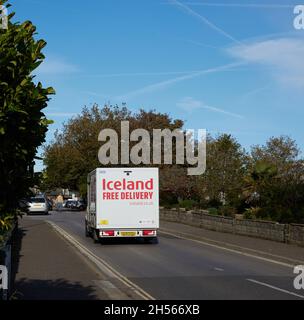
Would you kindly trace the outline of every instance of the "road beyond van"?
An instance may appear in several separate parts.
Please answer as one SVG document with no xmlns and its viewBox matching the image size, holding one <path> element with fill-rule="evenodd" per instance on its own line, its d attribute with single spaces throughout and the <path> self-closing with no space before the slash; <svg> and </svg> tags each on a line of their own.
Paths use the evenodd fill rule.
<svg viewBox="0 0 304 320">
<path fill-rule="evenodd" d="M 136 238 L 142 238 L 147 242 L 157 242 L 157 230 L 159 227 L 159 179 L 158 168 L 98 168 L 90 173 L 87 180 L 88 200 L 87 212 L 85 222 L 85 226 L 86 236 L 91 236 L 96 242 L 103 238 L 125 237 Z"/>
</svg>

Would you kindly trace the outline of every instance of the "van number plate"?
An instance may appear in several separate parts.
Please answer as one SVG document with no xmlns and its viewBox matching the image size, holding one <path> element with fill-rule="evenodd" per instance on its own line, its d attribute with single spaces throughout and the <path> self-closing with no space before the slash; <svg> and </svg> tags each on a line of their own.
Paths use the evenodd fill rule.
<svg viewBox="0 0 304 320">
<path fill-rule="evenodd" d="M 136 236 L 136 232 L 134 231 L 123 231 L 122 233 L 121 231 L 121 236 L 126 236 L 131 237 Z"/>
</svg>

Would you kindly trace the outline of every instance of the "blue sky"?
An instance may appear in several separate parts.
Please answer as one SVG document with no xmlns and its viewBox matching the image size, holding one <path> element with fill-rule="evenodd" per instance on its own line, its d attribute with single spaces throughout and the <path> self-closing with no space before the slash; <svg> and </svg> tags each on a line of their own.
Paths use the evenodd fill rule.
<svg viewBox="0 0 304 320">
<path fill-rule="evenodd" d="M 304 30 L 296 30 L 293 25 L 295 5 L 302 1 L 275 0 L 259 1 L 218 0 L 213 1 L 185 0 L 90 0 L 86 2 L 75 0 L 25 0 L 19 1 L 11 0 L 12 10 L 16 11 L 15 21 L 31 20 L 37 27 L 38 35 L 49 43 L 44 51 L 46 59 L 37 72 L 37 78 L 46 86 L 53 86 L 57 93 L 44 111 L 54 122 L 47 136 L 47 141 L 51 140 L 56 128 L 61 128 L 63 122 L 81 111 L 84 105 L 90 106 L 95 102 L 101 105 L 108 102 L 113 104 L 125 102 L 133 110 L 143 107 L 169 113 L 172 117 L 185 119 L 187 128 L 205 128 L 212 134 L 224 132 L 233 134 L 246 149 L 255 144 L 263 144 L 270 136 L 289 135 L 296 140 L 300 147 L 304 150 L 303 134 L 304 71 Z M 41 162 L 35 169 L 41 170 Z"/>
</svg>

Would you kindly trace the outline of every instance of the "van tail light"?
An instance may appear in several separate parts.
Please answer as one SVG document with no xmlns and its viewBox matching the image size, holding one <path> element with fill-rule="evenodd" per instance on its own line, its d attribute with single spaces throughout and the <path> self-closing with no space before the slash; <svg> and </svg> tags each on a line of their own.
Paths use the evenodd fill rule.
<svg viewBox="0 0 304 320">
<path fill-rule="evenodd" d="M 102 234 L 104 236 L 114 236 L 114 230 L 105 230 L 107 231 L 103 231 Z"/>
<path fill-rule="evenodd" d="M 155 235 L 155 231 L 153 230 L 143 230 L 143 236 L 154 236 Z"/>
</svg>

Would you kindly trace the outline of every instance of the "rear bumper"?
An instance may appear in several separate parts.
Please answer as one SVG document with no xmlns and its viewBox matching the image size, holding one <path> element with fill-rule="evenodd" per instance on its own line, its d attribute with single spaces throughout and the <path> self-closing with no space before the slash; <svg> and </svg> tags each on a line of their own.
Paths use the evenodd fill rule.
<svg viewBox="0 0 304 320">
<path fill-rule="evenodd" d="M 140 230 L 136 229 L 113 229 L 98 229 L 98 234 L 100 238 L 157 238 L 157 229 L 144 229 Z"/>
<path fill-rule="evenodd" d="M 47 213 L 48 211 L 48 209 L 40 208 L 29 208 L 28 211 L 29 214 L 34 213 Z"/>
</svg>

